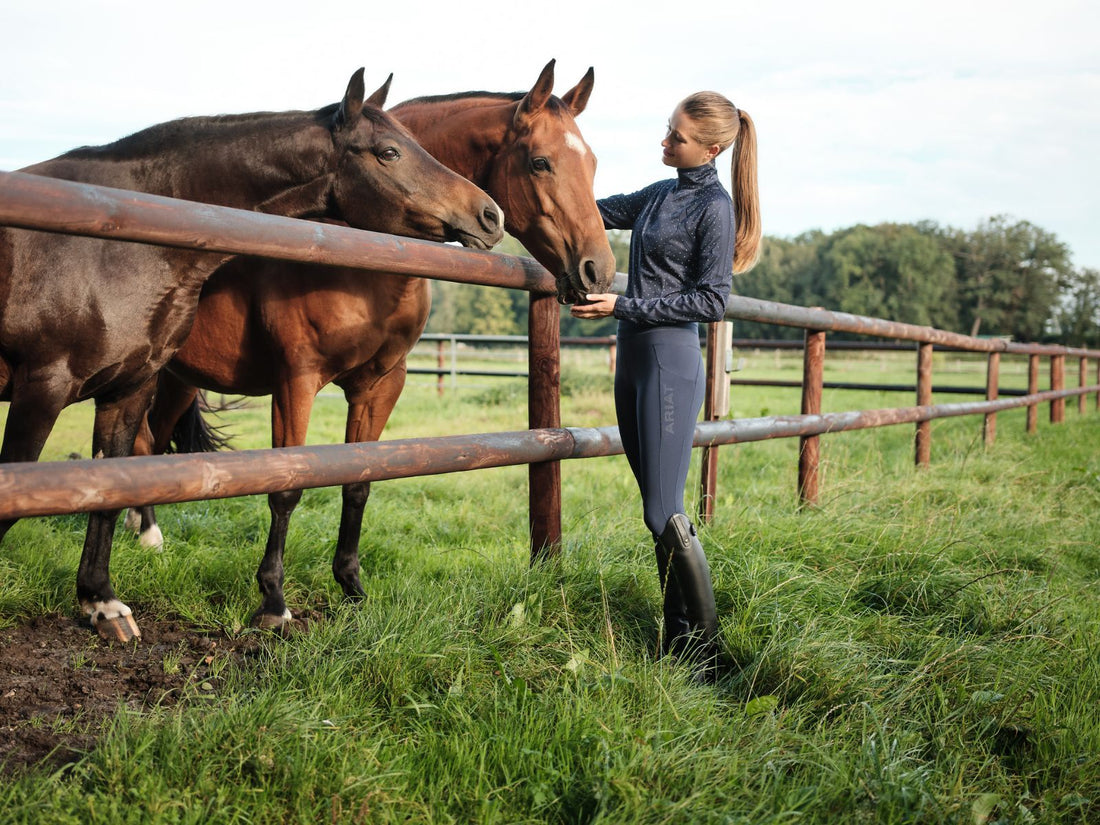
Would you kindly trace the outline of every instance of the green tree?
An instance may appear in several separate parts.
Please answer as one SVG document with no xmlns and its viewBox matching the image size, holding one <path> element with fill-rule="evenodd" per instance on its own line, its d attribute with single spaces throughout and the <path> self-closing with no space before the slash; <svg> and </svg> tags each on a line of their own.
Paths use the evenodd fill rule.
<svg viewBox="0 0 1100 825">
<path fill-rule="evenodd" d="M 525 334 L 526 329 L 518 330 L 511 300 L 507 289 L 479 285 L 432 281 L 433 304 L 427 327 L 428 332 L 486 335 Z"/>
<path fill-rule="evenodd" d="M 819 257 L 821 243 L 825 236 L 818 229 L 790 239 L 767 236 L 763 239 L 760 258 L 752 270 L 733 277 L 733 293 L 762 300 L 792 304 L 813 303 L 812 296 L 808 296 L 808 288 L 820 266 Z M 734 337 L 796 339 L 803 335 L 802 330 L 791 327 L 764 325 L 754 322 L 734 321 Z"/>
<path fill-rule="evenodd" d="M 432 280 L 432 308 L 426 328 L 427 332 L 487 335 L 503 335 L 526 334 L 528 295 L 525 291 L 478 285 Z M 513 236 L 507 235 L 493 251 L 498 253 L 530 257 L 526 249 Z"/>
<path fill-rule="evenodd" d="M 815 292 L 817 301 L 824 306 L 850 313 L 954 330 L 958 323 L 955 296 L 955 271 L 952 258 L 934 238 L 922 233 L 914 225 L 882 224 L 875 226 L 859 225 L 833 234 L 825 244 L 821 252 Z"/>
<path fill-rule="evenodd" d="M 1020 341 L 1036 341 L 1042 338 L 1053 320 L 1061 285 L 1070 282 L 1072 273 L 1068 248 L 1053 235 L 1025 221 L 1011 222 L 1007 216 L 994 216 L 973 231 L 949 230 L 942 237 L 955 259 L 960 298 L 960 319 L 969 334 L 1009 335 Z"/>
<path fill-rule="evenodd" d="M 1059 340 L 1066 345 L 1092 348 L 1100 347 L 1100 271 L 1093 269 L 1072 272 L 1066 282 L 1062 286 L 1062 299 L 1056 314 L 1056 324 Z"/>
</svg>

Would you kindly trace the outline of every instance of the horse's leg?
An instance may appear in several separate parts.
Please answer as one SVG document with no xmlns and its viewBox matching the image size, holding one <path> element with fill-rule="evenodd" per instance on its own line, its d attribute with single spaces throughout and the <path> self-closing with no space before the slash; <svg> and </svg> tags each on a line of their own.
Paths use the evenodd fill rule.
<svg viewBox="0 0 1100 825">
<path fill-rule="evenodd" d="M 141 547 L 160 549 L 163 545 L 163 535 L 156 521 L 154 509 L 151 504 L 128 509 L 124 521 L 124 526 L 128 531 L 137 534 Z M 153 437 L 149 425 L 148 416 L 143 418 L 136 437 L 132 455 L 137 456 L 146 456 L 154 454 L 153 445 Z"/>
<path fill-rule="evenodd" d="M 117 599 L 110 582 L 109 569 L 114 530 L 120 510 L 89 512 L 87 532 L 77 576 L 77 597 L 83 609 L 100 635 L 107 640 L 128 641 L 141 635 L 129 607 Z M 136 435 L 143 422 L 156 386 L 155 379 L 150 379 L 136 392 L 112 402 L 97 402 L 93 435 L 93 457 L 123 457 L 132 454 Z"/>
<path fill-rule="evenodd" d="M 163 370 L 158 376 L 156 393 L 153 403 L 138 432 L 133 451 L 133 455 L 161 455 L 167 450 L 175 424 L 189 409 L 199 391 Z M 165 540 L 156 520 L 155 509 L 151 504 L 129 509 L 123 526 L 138 535 L 141 546 L 149 548 L 161 548 Z"/>
<path fill-rule="evenodd" d="M 17 462 L 32 462 L 37 460 L 56 421 L 67 400 L 65 394 L 60 388 L 62 382 L 40 381 L 26 383 L 16 380 L 0 447 L 0 463 Z M 15 523 L 18 519 L 0 520 L 0 542 Z"/>
<path fill-rule="evenodd" d="M 290 517 L 301 498 L 301 489 L 271 493 L 268 497 L 271 521 L 265 552 L 256 574 L 261 597 L 261 605 L 253 615 L 252 624 L 261 628 L 277 629 L 283 627 L 293 618 L 286 604 L 283 591 L 284 575 L 283 558 Z M 272 447 L 304 446 L 314 397 L 319 388 L 313 375 L 295 380 L 287 380 L 278 387 L 272 397 Z"/>
<path fill-rule="evenodd" d="M 351 380 L 341 382 L 349 404 L 345 443 L 377 441 L 403 388 L 406 378 L 406 366 L 403 360 L 399 365 L 379 378 L 371 376 L 369 381 Z M 366 596 L 360 580 L 359 542 L 365 506 L 370 492 L 369 481 L 343 485 L 341 519 L 333 563 L 333 574 L 348 599 L 359 600 Z"/>
</svg>

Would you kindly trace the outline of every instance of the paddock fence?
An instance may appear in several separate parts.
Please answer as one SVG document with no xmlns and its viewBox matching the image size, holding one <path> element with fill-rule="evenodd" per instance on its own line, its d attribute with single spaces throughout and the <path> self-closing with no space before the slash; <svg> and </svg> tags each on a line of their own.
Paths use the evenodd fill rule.
<svg viewBox="0 0 1100 825">
<path fill-rule="evenodd" d="M 617 427 L 563 428 L 560 421 L 560 332 L 553 278 L 533 260 L 322 224 L 11 172 L 0 172 L 0 225 L 200 250 L 356 267 L 365 273 L 380 272 L 526 290 L 531 300 L 528 329 L 528 429 L 521 431 L 207 454 L 154 456 L 0 465 L 0 520 L 240 496 L 523 464 L 528 464 L 531 560 L 555 554 L 561 545 L 561 461 L 622 453 Z M 982 414 L 987 443 L 993 440 L 997 412 L 1027 405 L 1029 430 L 1033 430 L 1038 404 L 1050 403 L 1052 423 L 1064 420 L 1065 399 L 1076 396 L 1082 413 L 1086 394 L 1095 393 L 1100 408 L 1100 380 L 1086 387 L 1088 358 L 1100 359 L 1100 351 L 971 338 L 930 328 L 733 296 L 727 307 L 726 318 L 805 328 L 801 415 L 725 420 L 729 383 L 723 355 L 728 347 L 728 324 L 707 325 L 708 391 L 693 443 L 703 448 L 700 517 L 712 515 L 718 446 L 787 437 L 800 438 L 798 494 L 806 504 L 817 500 L 818 439 L 823 434 L 915 422 L 916 462 L 929 463 L 932 419 Z M 917 407 L 825 413 L 820 410 L 826 333 L 832 330 L 915 342 L 917 346 Z M 931 404 L 932 347 L 939 345 L 988 354 L 987 399 L 974 403 Z M 1026 396 L 998 399 L 996 378 L 1002 352 L 1029 357 L 1029 388 Z M 1079 358 L 1079 386 L 1065 388 L 1065 358 Z M 1039 358 L 1050 357 L 1050 390 L 1038 390 Z M 621 291 L 625 280 L 619 275 L 614 289 Z"/>
</svg>

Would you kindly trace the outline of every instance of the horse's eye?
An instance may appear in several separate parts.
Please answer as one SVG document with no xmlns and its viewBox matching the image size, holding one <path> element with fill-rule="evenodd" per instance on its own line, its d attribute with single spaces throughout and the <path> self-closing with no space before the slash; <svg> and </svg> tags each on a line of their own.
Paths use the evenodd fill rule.
<svg viewBox="0 0 1100 825">
<path fill-rule="evenodd" d="M 400 151 L 393 147 L 389 147 L 377 153 L 377 156 L 380 160 L 388 162 L 394 161 L 401 157 Z"/>
<path fill-rule="evenodd" d="M 531 160 L 530 166 L 533 173 L 547 173 L 551 171 L 551 167 L 547 158 L 543 157 L 536 157 Z"/>
</svg>

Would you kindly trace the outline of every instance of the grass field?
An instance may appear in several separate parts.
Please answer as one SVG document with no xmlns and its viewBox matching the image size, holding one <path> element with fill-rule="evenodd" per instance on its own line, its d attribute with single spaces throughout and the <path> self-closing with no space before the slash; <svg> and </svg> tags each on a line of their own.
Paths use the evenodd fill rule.
<svg viewBox="0 0 1100 825">
<path fill-rule="evenodd" d="M 555 563 L 528 567 L 526 469 L 517 467 L 375 484 L 361 544 L 367 602 L 344 606 L 329 570 L 339 504 L 338 490 L 307 491 L 292 523 L 287 556 L 287 595 L 292 609 L 320 616 L 290 640 L 260 634 L 258 654 L 226 665 L 211 688 L 164 709 L 120 710 L 81 759 L 61 769 L 32 770 L 0 785 L 0 822 L 849 823 L 1087 823 L 1100 821 L 1100 419 L 1091 398 L 1085 417 L 1070 403 L 1066 423 L 1024 434 L 1024 410 L 1002 413 L 994 447 L 982 445 L 980 416 L 933 421 L 932 467 L 914 470 L 912 425 L 824 437 L 820 506 L 796 508 L 796 439 L 722 448 L 716 518 L 702 532 L 714 579 L 724 650 L 734 665 L 716 686 L 696 686 L 685 669 L 654 657 L 660 606 L 651 545 L 641 521 L 637 492 L 622 456 L 563 464 L 564 548 Z M 145 551 L 120 531 L 112 567 L 116 590 L 143 617 L 172 615 L 231 636 L 243 634 L 256 599 L 253 575 L 266 538 L 267 504 L 253 497 L 159 508 L 168 544 L 163 552 Z M 0 546 L 0 624 L 53 612 L 75 616 L 74 580 L 85 520 L 76 516 L 21 521 Z M 433 378 L 415 377 L 398 405 L 385 438 L 525 428 L 527 391 L 522 380 L 469 378 L 437 395 Z M 563 367 L 563 423 L 572 426 L 613 425 L 606 354 L 568 354 Z M 912 381 L 913 356 L 830 357 L 828 379 Z M 738 418 L 798 412 L 798 390 L 735 388 L 731 413 Z M 47 449 L 47 459 L 89 450 L 89 412 L 69 409 Z M 911 405 L 905 393 L 825 391 L 825 411 Z M 263 403 L 227 416 L 242 448 L 267 446 L 267 409 Z M 343 403 L 326 394 L 318 402 L 310 443 L 338 442 L 343 430 Z M 797 357 L 746 352 L 741 376 L 798 378 Z M 982 363 L 936 355 L 937 381 L 984 385 Z M 1005 365 L 1001 386 L 1025 386 L 1027 377 Z"/>
</svg>

